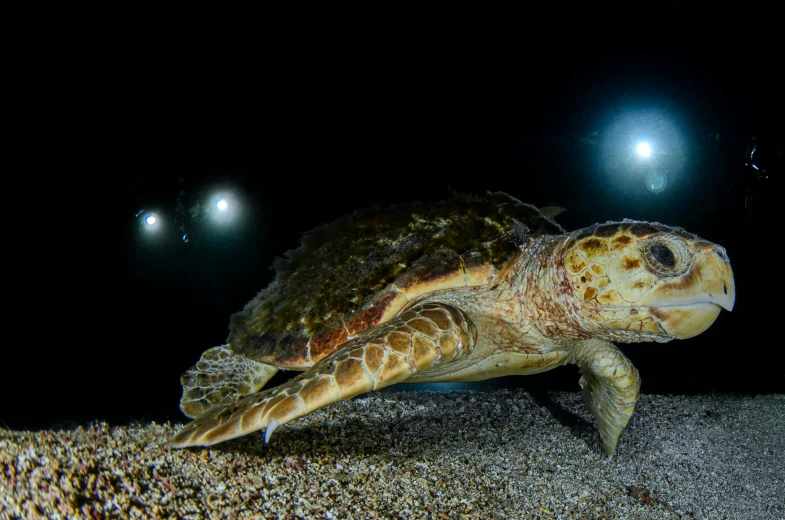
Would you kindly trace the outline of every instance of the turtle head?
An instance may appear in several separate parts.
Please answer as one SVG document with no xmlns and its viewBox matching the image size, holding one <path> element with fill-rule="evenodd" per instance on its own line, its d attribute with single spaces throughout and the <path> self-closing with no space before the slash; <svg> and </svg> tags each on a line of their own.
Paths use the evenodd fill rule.
<svg viewBox="0 0 785 520">
<path fill-rule="evenodd" d="M 712 324 L 722 309 L 732 310 L 735 299 L 734 277 L 725 249 L 678 228 L 652 223 L 625 220 L 621 222 L 598 225 L 576 232 L 570 236 L 563 254 L 565 273 L 572 294 L 578 301 L 578 309 L 584 318 L 580 321 L 589 329 L 608 331 L 611 340 L 626 342 L 649 341 L 665 342 L 674 339 L 684 339 L 700 334 Z"/>
</svg>

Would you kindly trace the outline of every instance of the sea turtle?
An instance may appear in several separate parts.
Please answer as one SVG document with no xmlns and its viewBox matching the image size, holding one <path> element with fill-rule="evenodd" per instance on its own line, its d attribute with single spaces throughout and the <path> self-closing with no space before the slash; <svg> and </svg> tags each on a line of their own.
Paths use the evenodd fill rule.
<svg viewBox="0 0 785 520">
<path fill-rule="evenodd" d="M 278 426 L 327 405 L 400 382 L 462 382 L 545 371 L 570 362 L 579 365 L 585 404 L 598 420 L 604 451 L 611 457 L 639 398 L 639 372 L 612 342 L 663 342 L 695 336 L 711 326 L 722 308 L 732 310 L 735 298 L 734 278 L 725 249 L 676 227 L 630 220 L 600 224 L 568 233 L 547 214 L 499 191 L 481 196 L 456 195 L 440 203 L 394 205 L 355 212 L 305 234 L 301 246 L 276 262 L 276 279 L 231 320 L 227 344 L 204 351 L 200 361 L 183 375 L 182 412 L 195 419 L 172 438 L 174 447 L 207 446 L 266 428 L 265 442 Z M 279 369 L 305 371 L 293 380 L 265 391 L 260 390 Z"/>
</svg>

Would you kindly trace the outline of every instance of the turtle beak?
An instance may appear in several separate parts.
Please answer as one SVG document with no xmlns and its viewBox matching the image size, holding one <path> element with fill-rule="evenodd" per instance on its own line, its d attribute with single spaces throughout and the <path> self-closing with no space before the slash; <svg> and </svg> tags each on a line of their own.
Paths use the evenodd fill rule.
<svg viewBox="0 0 785 520">
<path fill-rule="evenodd" d="M 696 253 L 691 268 L 683 275 L 664 281 L 642 300 L 640 304 L 650 308 L 652 314 L 664 331 L 670 336 L 677 339 L 686 339 L 702 333 L 715 321 L 722 308 L 732 311 L 735 301 L 735 283 L 730 263 L 724 248 L 711 244 Z"/>
</svg>

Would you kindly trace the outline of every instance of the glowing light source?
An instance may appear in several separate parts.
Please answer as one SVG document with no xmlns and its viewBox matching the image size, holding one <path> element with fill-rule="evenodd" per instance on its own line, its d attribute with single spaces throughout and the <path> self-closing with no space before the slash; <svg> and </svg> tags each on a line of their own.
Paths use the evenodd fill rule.
<svg viewBox="0 0 785 520">
<path fill-rule="evenodd" d="M 668 179 L 665 171 L 660 169 L 652 169 L 647 172 L 644 177 L 644 183 L 646 188 L 653 193 L 658 193 L 665 189 L 668 183 Z"/>
<path fill-rule="evenodd" d="M 217 224 L 221 225 L 233 222 L 237 222 L 242 212 L 243 205 L 241 199 L 237 194 L 236 190 L 224 188 L 219 191 L 214 192 L 205 206 L 205 215 L 209 215 L 212 221 Z"/>
<path fill-rule="evenodd" d="M 680 180 L 685 174 L 690 161 L 689 147 L 677 124 L 680 119 L 679 115 L 657 107 L 640 107 L 628 106 L 619 108 L 617 114 L 608 118 L 607 127 L 601 132 L 596 149 L 598 156 L 600 170 L 616 193 L 620 192 L 626 196 L 641 194 L 642 188 L 651 193 L 663 194 L 680 187 Z"/>
<path fill-rule="evenodd" d="M 651 148 L 649 144 L 645 142 L 641 142 L 636 146 L 636 150 L 638 154 L 642 157 L 649 157 L 651 154 Z"/>
<path fill-rule="evenodd" d="M 145 213 L 141 219 L 142 227 L 146 232 L 153 234 L 157 233 L 161 226 L 161 222 L 158 218 L 155 213 Z"/>
</svg>

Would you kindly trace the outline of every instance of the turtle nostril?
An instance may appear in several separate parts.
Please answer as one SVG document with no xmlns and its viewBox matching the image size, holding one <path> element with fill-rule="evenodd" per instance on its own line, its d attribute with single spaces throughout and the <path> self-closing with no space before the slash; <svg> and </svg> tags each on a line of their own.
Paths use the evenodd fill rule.
<svg viewBox="0 0 785 520">
<path fill-rule="evenodd" d="M 724 248 L 718 246 L 716 247 L 715 248 L 715 252 L 720 259 L 725 262 L 729 261 L 726 253 L 724 249 Z"/>
<path fill-rule="evenodd" d="M 725 283 L 723 286 L 724 295 L 725 293 L 727 296 L 728 291 L 727 290 L 727 286 Z"/>
</svg>

